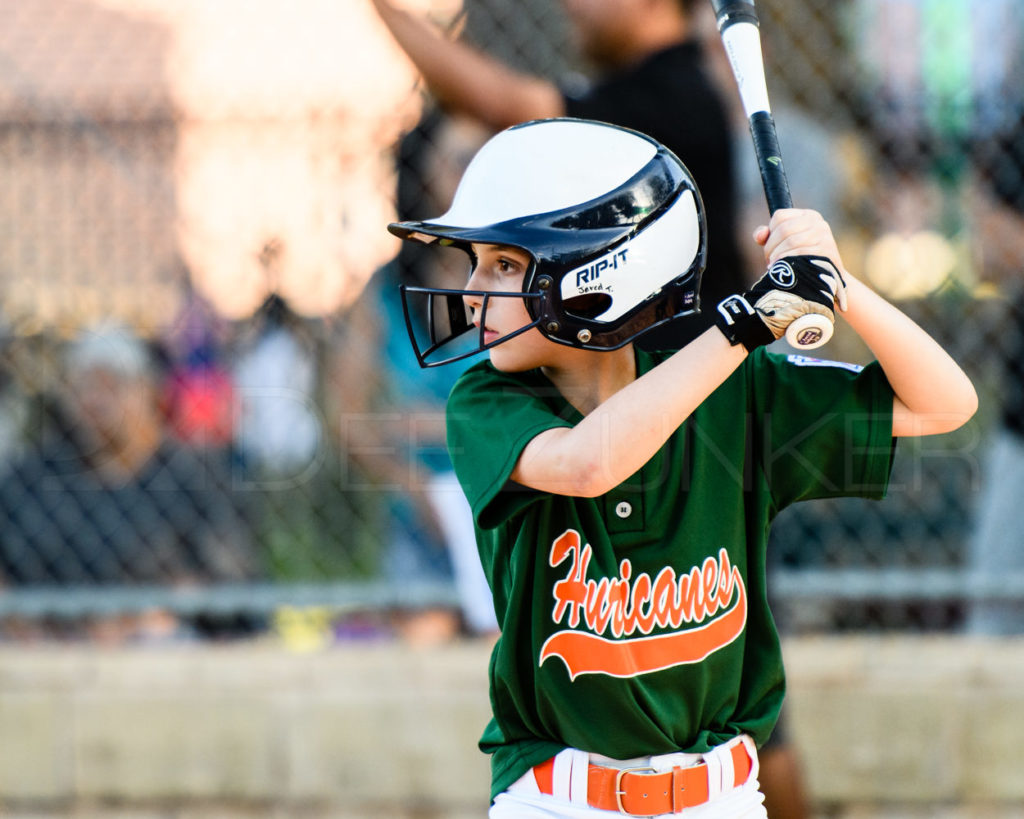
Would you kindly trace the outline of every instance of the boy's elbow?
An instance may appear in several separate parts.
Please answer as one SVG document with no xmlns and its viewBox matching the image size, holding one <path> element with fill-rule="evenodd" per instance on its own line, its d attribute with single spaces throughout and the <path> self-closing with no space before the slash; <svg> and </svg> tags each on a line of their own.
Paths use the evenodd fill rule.
<svg viewBox="0 0 1024 819">
<path fill-rule="evenodd" d="M 933 428 L 929 430 L 924 434 L 942 434 L 955 431 L 966 425 L 976 413 L 978 408 L 978 398 L 973 386 L 969 391 L 965 391 L 962 395 L 957 396 L 955 400 L 948 400 L 940 412 L 934 414 Z"/>
<path fill-rule="evenodd" d="M 581 445 L 572 428 L 558 427 L 542 432 L 527 444 L 510 476 L 513 481 L 536 490 L 569 497 L 596 498 L 611 491 L 634 473 L 637 467 L 620 463 L 621 459 L 612 457 L 604 448 L 586 441 Z"/>
<path fill-rule="evenodd" d="M 972 406 L 964 406 L 960 408 L 948 410 L 944 413 L 936 426 L 933 430 L 929 430 L 926 434 L 942 434 L 955 431 L 965 426 L 975 414 L 977 410 L 977 402 Z"/>
<path fill-rule="evenodd" d="M 967 376 L 963 375 L 961 384 L 955 395 L 955 399 L 950 402 L 952 404 L 951 413 L 955 422 L 954 430 L 966 424 L 977 412 L 979 405 L 979 400 L 977 392 L 972 382 Z"/>
<path fill-rule="evenodd" d="M 967 422 L 976 414 L 979 407 L 979 398 L 977 392 L 972 383 L 968 382 L 969 391 L 968 395 L 965 399 L 964 413 L 965 413 L 962 424 Z"/>
<path fill-rule="evenodd" d="M 565 493 L 574 497 L 589 498 L 596 498 L 610 491 L 616 484 L 605 478 L 597 468 L 592 466 L 584 466 L 567 481 L 569 491 Z"/>
<path fill-rule="evenodd" d="M 599 497 L 614 488 L 614 484 L 608 484 L 591 476 L 574 474 L 547 478 L 543 480 L 517 480 L 513 477 L 516 482 L 535 489 L 539 491 L 568 497 L 593 498 Z"/>
<path fill-rule="evenodd" d="M 893 432 L 894 437 L 917 437 L 943 434 L 957 430 L 967 424 L 976 413 L 979 405 L 978 395 L 973 385 L 965 376 L 963 382 L 944 391 L 939 402 L 930 401 L 920 405 L 905 403 L 897 398 L 894 403 Z"/>
<path fill-rule="evenodd" d="M 574 497 L 578 497 L 591 499 L 599 497 L 614 489 L 614 485 L 608 485 L 602 482 L 590 481 L 577 487 L 576 491 L 571 493 Z"/>
<path fill-rule="evenodd" d="M 593 498 L 601 495 L 618 485 L 612 477 L 606 475 L 607 465 L 600 463 L 598 458 L 591 458 L 575 453 L 553 452 L 546 446 L 539 452 L 528 450 L 535 445 L 531 443 L 512 472 L 511 479 L 517 483 L 542 491 L 564 496 Z M 550 431 L 547 437 L 551 439 L 563 434 L 564 430 Z"/>
<path fill-rule="evenodd" d="M 621 483 L 622 479 L 616 475 L 610 474 L 609 465 L 599 458 L 585 458 L 577 461 L 569 474 L 564 477 L 568 491 L 565 493 L 575 497 L 590 498 L 595 498 L 605 494 Z"/>
<path fill-rule="evenodd" d="M 971 401 L 965 403 L 959 414 L 958 422 L 955 428 L 959 429 L 968 423 L 974 417 L 977 412 L 979 405 L 977 394 L 972 391 Z"/>
</svg>

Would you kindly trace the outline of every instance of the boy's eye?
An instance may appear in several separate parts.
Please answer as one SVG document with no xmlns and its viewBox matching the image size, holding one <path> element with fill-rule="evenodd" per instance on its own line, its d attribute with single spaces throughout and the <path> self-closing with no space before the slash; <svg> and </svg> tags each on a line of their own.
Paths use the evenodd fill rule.
<svg viewBox="0 0 1024 819">
<path fill-rule="evenodd" d="M 495 257 L 491 264 L 491 269 L 495 275 L 503 277 L 511 276 L 521 274 L 523 270 L 522 266 L 517 260 L 507 257 Z"/>
<path fill-rule="evenodd" d="M 528 260 L 518 253 L 491 246 L 484 246 L 476 255 L 474 269 L 485 275 L 507 280 L 522 276 L 528 268 Z"/>
</svg>

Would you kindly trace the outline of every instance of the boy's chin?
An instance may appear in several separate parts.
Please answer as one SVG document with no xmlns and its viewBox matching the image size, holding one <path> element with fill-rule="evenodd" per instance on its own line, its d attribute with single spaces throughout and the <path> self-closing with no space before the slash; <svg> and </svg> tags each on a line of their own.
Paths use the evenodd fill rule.
<svg viewBox="0 0 1024 819">
<path fill-rule="evenodd" d="M 496 356 L 492 352 L 490 359 L 492 366 L 500 372 L 509 373 L 523 372 L 535 368 L 536 365 L 531 365 L 524 362 L 515 360 L 508 357 Z"/>
<path fill-rule="evenodd" d="M 501 344 L 489 350 L 490 360 L 493 367 L 500 372 L 511 373 L 522 372 L 533 369 L 541 365 L 541 362 L 535 361 L 533 357 L 520 354 L 515 349 L 501 349 Z"/>
<path fill-rule="evenodd" d="M 522 372 L 534 369 L 545 364 L 547 346 L 554 343 L 539 336 L 533 337 L 537 329 L 532 329 L 523 334 L 512 337 L 488 349 L 491 365 L 499 371 L 509 373 Z M 540 338 L 541 344 L 537 343 Z"/>
</svg>

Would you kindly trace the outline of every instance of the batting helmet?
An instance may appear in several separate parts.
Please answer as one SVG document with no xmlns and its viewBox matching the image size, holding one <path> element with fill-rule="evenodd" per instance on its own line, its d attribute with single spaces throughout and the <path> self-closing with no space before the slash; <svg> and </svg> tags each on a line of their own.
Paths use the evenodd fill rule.
<svg viewBox="0 0 1024 819">
<path fill-rule="evenodd" d="M 519 247 L 532 258 L 520 291 L 499 293 L 403 286 L 402 295 L 408 329 L 421 367 L 449 363 L 489 348 L 535 326 L 551 341 L 584 349 L 609 350 L 620 348 L 649 328 L 699 310 L 698 294 L 706 256 L 706 227 L 701 197 L 691 174 L 674 154 L 655 140 L 632 130 L 594 121 L 563 118 L 534 121 L 509 128 L 490 139 L 469 163 L 447 213 L 432 220 L 392 223 L 388 230 L 404 239 L 459 247 L 473 257 L 474 242 Z M 482 318 L 476 343 L 467 343 L 464 335 L 474 327 L 463 298 L 469 294 L 481 297 L 485 314 L 489 299 L 500 297 L 524 298 L 532 322 L 514 332 L 485 345 Z"/>
</svg>

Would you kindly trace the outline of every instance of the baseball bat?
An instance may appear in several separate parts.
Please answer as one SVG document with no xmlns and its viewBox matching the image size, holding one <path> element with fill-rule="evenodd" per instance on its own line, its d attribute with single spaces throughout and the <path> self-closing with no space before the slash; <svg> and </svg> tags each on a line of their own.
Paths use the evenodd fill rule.
<svg viewBox="0 0 1024 819">
<path fill-rule="evenodd" d="M 748 119 L 755 153 L 770 215 L 780 208 L 792 208 L 792 199 L 770 106 L 759 29 L 759 20 L 754 0 L 711 0 L 716 22 L 740 95 L 745 114 Z M 817 314 L 807 314 L 793 321 L 786 330 L 786 340 L 797 349 L 810 350 L 825 344 L 832 336 L 834 327 L 827 317 Z"/>
</svg>

